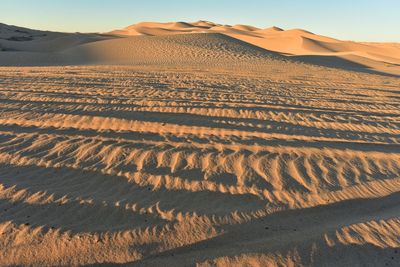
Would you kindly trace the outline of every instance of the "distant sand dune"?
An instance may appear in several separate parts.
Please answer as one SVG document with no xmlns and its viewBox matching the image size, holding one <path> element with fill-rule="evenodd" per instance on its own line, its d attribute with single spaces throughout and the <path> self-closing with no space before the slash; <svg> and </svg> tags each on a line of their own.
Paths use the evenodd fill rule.
<svg viewBox="0 0 400 267">
<path fill-rule="evenodd" d="M 330 61 L 331 58 L 340 58 L 344 62 L 348 62 L 348 69 L 355 68 L 369 68 L 388 73 L 399 74 L 400 54 L 400 50 L 398 46 L 387 44 L 379 44 L 369 43 L 367 44 L 337 40 L 332 38 L 317 35 L 307 31 L 299 29 L 287 30 L 285 31 L 277 27 L 261 29 L 246 25 L 233 25 L 205 24 L 205 28 L 201 27 L 197 27 L 196 23 L 187 24 L 171 23 L 141 23 L 127 27 L 122 30 L 111 32 L 111 34 L 126 35 L 165 35 L 201 32 L 213 32 L 222 33 L 268 50 L 290 55 L 298 56 L 306 62 L 316 63 L 314 60 L 308 60 L 307 56 L 312 56 L 311 59 L 320 56 L 319 64 L 334 67 L 337 60 Z M 353 54 L 358 57 L 352 57 Z M 343 67 L 342 63 L 339 67 Z"/>
<path fill-rule="evenodd" d="M 249 55 L 243 55 L 257 47 L 264 49 L 266 53 L 276 52 L 301 63 L 373 73 L 400 74 L 400 47 L 395 44 L 360 43 L 340 40 L 314 34 L 301 29 L 283 30 L 277 27 L 262 29 L 247 25 L 223 25 L 205 21 L 172 23 L 144 22 L 132 25 L 120 30 L 111 31 L 105 35 L 93 34 L 74 34 L 46 32 L 0 24 L 0 48 L 5 51 L 0 52 L 0 65 L 74 65 L 101 64 L 127 64 L 131 65 L 144 64 L 157 64 L 161 61 L 183 61 L 190 65 L 204 64 L 204 59 L 215 58 L 210 64 L 214 66 L 217 62 L 230 65 L 236 58 L 267 61 L 261 52 L 257 59 L 251 51 Z M 225 35 L 244 42 L 233 51 L 224 51 Z M 213 45 L 203 47 L 206 51 L 194 51 L 200 42 L 204 43 L 210 41 Z M 220 34 L 221 45 L 216 45 L 216 34 Z M 178 60 L 180 49 L 185 51 L 184 56 Z M 187 54 L 189 46 L 194 46 L 191 52 Z M 176 35 L 187 35 L 191 36 L 179 37 Z M 121 41 L 127 37 L 129 41 Z M 236 43 L 231 38 L 230 43 Z M 184 41 L 185 48 L 181 47 Z M 162 52 L 158 47 L 163 47 Z M 172 44 L 174 37 L 176 42 Z"/>
</svg>

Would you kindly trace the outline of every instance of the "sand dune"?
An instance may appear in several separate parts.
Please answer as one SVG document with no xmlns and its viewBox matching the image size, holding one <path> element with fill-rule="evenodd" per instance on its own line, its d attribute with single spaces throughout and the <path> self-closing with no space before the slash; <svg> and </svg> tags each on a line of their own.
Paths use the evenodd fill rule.
<svg viewBox="0 0 400 267">
<path fill-rule="evenodd" d="M 27 66 L 31 65 L 35 66 L 50 65 L 58 65 L 73 64 L 62 52 L 67 49 L 76 47 L 82 44 L 104 40 L 111 38 L 110 36 L 97 34 L 63 33 L 44 31 L 35 30 L 3 24 L 0 23 L 0 66 Z"/>
<path fill-rule="evenodd" d="M 347 63 L 348 69 L 366 68 L 368 68 L 387 73 L 400 74 L 400 47 L 395 45 L 389 44 L 362 43 L 343 41 L 314 34 L 310 32 L 301 29 L 283 30 L 277 27 L 262 29 L 246 25 L 234 25 L 234 26 L 209 23 L 200 24 L 196 23 L 139 23 L 111 33 L 124 36 L 141 35 L 148 35 L 155 36 L 188 33 L 207 32 L 222 33 L 227 35 L 268 50 L 291 56 L 302 56 L 297 58 L 305 62 L 333 67 L 337 62 L 336 58 L 341 59 L 343 63 Z M 340 64 L 340 68 L 347 67 Z M 317 61 L 315 59 L 317 55 L 319 57 Z"/>
<path fill-rule="evenodd" d="M 228 65 L 228 62 L 236 65 L 252 61 L 266 64 L 266 61 L 277 60 L 284 60 L 284 57 L 276 53 L 266 51 L 257 47 L 231 37 L 218 33 L 191 33 L 193 34 L 158 36 L 141 36 L 135 37 L 114 39 L 100 42 L 94 42 L 72 48 L 64 51 L 63 53 L 68 59 L 81 64 L 111 64 L 140 65 L 157 64 L 210 65 Z"/>
<path fill-rule="evenodd" d="M 132 25 L 120 30 L 111 31 L 105 35 L 93 34 L 70 34 L 38 31 L 1 24 L 0 29 L 0 47 L 3 51 L 0 55 L 1 65 L 69 65 L 96 64 L 154 64 L 154 58 L 160 58 L 158 53 L 163 52 L 162 58 L 166 58 L 169 54 L 176 55 L 183 45 L 172 45 L 174 38 L 178 44 L 184 38 L 184 49 L 188 50 L 189 46 L 198 46 L 197 42 L 206 42 L 210 40 L 213 45 L 205 47 L 208 51 L 204 53 L 209 58 L 221 59 L 242 57 L 248 50 L 254 50 L 255 46 L 263 49 L 265 53 L 275 52 L 285 56 L 290 60 L 302 63 L 359 71 L 375 72 L 400 75 L 400 46 L 393 44 L 361 43 L 339 40 L 314 34 L 301 29 L 283 30 L 277 27 L 262 29 L 247 25 L 223 25 L 205 21 L 172 23 L 144 22 Z M 219 36 L 223 40 L 220 45 L 215 45 L 215 38 L 216 34 L 227 36 L 243 42 L 237 50 L 239 54 L 235 56 L 229 55 L 221 56 L 224 52 L 225 37 Z M 194 51 L 190 57 L 192 65 L 201 64 L 201 56 L 193 57 Z M 164 48 L 161 52 L 157 47 L 162 43 Z M 179 37 L 176 35 L 188 35 L 192 36 Z M 229 40 L 233 43 L 237 43 L 234 39 Z M 150 55 L 153 48 L 155 55 Z M 152 49 L 146 49 L 149 44 Z M 158 43 L 156 46 L 149 43 Z M 254 54 L 246 57 L 254 57 Z"/>
<path fill-rule="evenodd" d="M 330 58 L 338 58 L 348 62 L 350 70 L 353 62 L 364 67 L 388 73 L 399 74 L 400 54 L 400 48 L 387 45 L 364 44 L 346 41 L 342 41 L 327 37 L 321 36 L 302 30 L 289 30 L 283 31 L 275 29 L 269 29 L 251 33 L 260 33 L 256 36 L 240 33 L 228 33 L 228 35 L 271 51 L 277 52 L 291 56 L 302 56 L 303 62 L 313 62 L 307 59 L 319 56 L 319 61 L 314 63 L 321 65 L 334 67 L 336 64 L 330 64 Z"/>
<path fill-rule="evenodd" d="M 1 25 L 0 58 L 0 70 L 0 266 L 117 266 L 395 266 L 400 260 L 400 224 L 398 203 L 400 199 L 400 83 L 399 77 L 361 71 L 369 64 L 379 64 L 380 60 L 396 60 L 397 44 L 352 43 L 316 35 L 303 30 L 260 29 L 244 25 L 221 25 L 205 21 L 185 23 L 140 23 L 109 35 L 52 33 Z M 320 61 L 326 57 L 333 68 L 321 66 Z"/>
<path fill-rule="evenodd" d="M 190 33 L 201 32 L 207 29 L 213 28 L 216 24 L 209 23 L 205 22 L 190 23 L 182 22 L 160 23 L 154 22 L 143 22 L 141 23 L 135 24 L 127 27 L 121 30 L 116 30 L 109 33 L 109 34 L 122 35 L 122 36 L 129 35 L 127 36 L 144 35 L 154 36 L 175 34 Z"/>
</svg>

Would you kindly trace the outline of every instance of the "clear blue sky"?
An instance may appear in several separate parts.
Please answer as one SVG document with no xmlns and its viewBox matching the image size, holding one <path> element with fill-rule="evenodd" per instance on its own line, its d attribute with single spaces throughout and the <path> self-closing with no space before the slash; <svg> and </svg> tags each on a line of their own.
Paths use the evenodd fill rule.
<svg viewBox="0 0 400 267">
<path fill-rule="evenodd" d="M 395 41 L 400 42 L 400 0 L 256 0 L 201 0 L 197 1 L 189 0 L 88 0 L 0 0 L 0 22 L 39 29 L 74 32 L 104 32 L 123 27 L 142 21 L 158 21 L 162 22 L 177 21 L 194 21 L 202 19 L 224 24 L 248 24 L 260 27 L 278 26 L 286 29 L 293 28 L 302 28 L 320 34 L 347 40 L 384 41 Z"/>
</svg>

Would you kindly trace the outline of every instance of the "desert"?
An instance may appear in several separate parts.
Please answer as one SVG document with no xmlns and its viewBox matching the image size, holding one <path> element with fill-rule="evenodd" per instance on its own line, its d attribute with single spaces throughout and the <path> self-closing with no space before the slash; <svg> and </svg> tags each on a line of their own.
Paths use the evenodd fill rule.
<svg viewBox="0 0 400 267">
<path fill-rule="evenodd" d="M 303 29 L 261 28 L 241 24 L 227 25 L 202 20 L 193 22 L 144 22 L 103 33 L 66 33 L 38 30 L 0 23 L 0 266 L 358 266 L 399 266 L 400 255 L 400 44 L 346 41 L 316 34 Z"/>
</svg>

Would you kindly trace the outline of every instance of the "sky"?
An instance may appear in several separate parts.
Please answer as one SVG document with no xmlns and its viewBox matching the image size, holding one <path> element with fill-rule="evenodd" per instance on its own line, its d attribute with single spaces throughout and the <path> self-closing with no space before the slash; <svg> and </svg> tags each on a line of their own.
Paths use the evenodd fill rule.
<svg viewBox="0 0 400 267">
<path fill-rule="evenodd" d="M 345 40 L 370 41 L 400 42 L 400 0 L 237 0 L 202 0 L 198 1 L 188 0 L 74 0 L 0 0 L 0 22 L 35 29 L 71 32 L 106 32 L 144 21 L 155 21 L 162 22 L 207 20 L 223 24 L 246 24 L 264 28 L 276 26 L 286 29 L 301 28 L 315 33 Z"/>
</svg>

